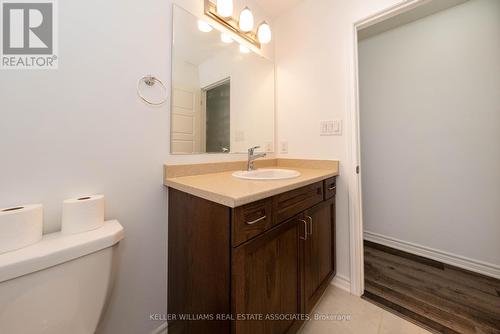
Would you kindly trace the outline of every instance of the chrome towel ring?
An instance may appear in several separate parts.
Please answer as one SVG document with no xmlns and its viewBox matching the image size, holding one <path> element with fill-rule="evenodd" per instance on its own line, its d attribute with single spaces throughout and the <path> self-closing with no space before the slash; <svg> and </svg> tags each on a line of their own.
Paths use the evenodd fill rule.
<svg viewBox="0 0 500 334">
<path fill-rule="evenodd" d="M 139 79 L 137 83 L 137 92 L 139 97 L 146 103 L 150 105 L 157 106 L 159 106 L 163 104 L 167 101 L 168 97 L 167 93 L 167 89 L 164 83 L 159 79 L 151 75 L 147 75 Z M 144 82 L 148 87 L 152 87 L 153 86 L 157 83 L 161 86 L 165 96 L 162 100 L 158 102 L 154 102 L 150 101 L 141 93 L 140 86 L 141 82 Z"/>
</svg>

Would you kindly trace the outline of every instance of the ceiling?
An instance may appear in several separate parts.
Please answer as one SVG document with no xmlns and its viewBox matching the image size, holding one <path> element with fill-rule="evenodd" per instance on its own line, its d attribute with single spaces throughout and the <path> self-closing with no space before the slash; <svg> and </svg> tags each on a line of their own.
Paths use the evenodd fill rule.
<svg viewBox="0 0 500 334">
<path fill-rule="evenodd" d="M 303 0 L 255 0 L 259 7 L 263 9 L 270 18 L 274 18 L 285 12 L 295 6 Z"/>
</svg>

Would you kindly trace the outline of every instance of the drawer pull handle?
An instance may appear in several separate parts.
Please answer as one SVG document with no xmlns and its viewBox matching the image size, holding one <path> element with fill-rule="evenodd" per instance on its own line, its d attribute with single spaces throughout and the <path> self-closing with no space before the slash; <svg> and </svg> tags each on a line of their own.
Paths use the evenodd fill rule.
<svg viewBox="0 0 500 334">
<path fill-rule="evenodd" d="M 266 219 L 267 217 L 265 214 L 264 216 L 257 219 L 253 221 L 247 222 L 245 223 L 248 225 L 252 225 L 257 223 Z"/>
<path fill-rule="evenodd" d="M 309 221 L 309 227 L 308 231 L 309 229 L 308 234 L 311 235 L 312 235 L 313 231 L 313 220 L 311 216 L 306 216 L 306 217 Z"/>
<path fill-rule="evenodd" d="M 328 190 L 331 191 L 335 190 L 336 189 L 336 185 L 333 185 L 329 187 Z"/>
<path fill-rule="evenodd" d="M 307 222 L 305 220 L 301 219 L 298 220 L 302 222 L 303 224 L 304 222 L 304 237 L 300 236 L 301 241 L 302 240 L 306 240 L 308 239 L 307 236 L 308 236 L 307 229 Z"/>
</svg>

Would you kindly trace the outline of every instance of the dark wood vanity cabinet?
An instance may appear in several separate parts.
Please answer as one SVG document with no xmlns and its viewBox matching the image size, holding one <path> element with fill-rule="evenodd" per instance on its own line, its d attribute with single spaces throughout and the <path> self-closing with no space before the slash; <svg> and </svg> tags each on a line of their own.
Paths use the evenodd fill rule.
<svg viewBox="0 0 500 334">
<path fill-rule="evenodd" d="M 304 262 L 303 299 L 305 312 L 309 313 L 320 298 L 325 289 L 336 272 L 335 259 L 335 203 L 334 199 L 329 199 L 305 211 L 305 219 L 308 223 L 308 238 L 304 241 Z"/>
<path fill-rule="evenodd" d="M 311 311 L 335 274 L 335 177 L 233 209 L 169 188 L 169 236 L 168 293 L 169 333 L 199 333 L 270 334 L 293 333 L 299 329 L 306 315 Z"/>
<path fill-rule="evenodd" d="M 251 314 L 273 315 L 286 314 L 301 314 L 300 291 L 299 239 L 300 231 L 296 220 L 292 219 L 233 250 L 232 263 L 232 313 L 236 315 Z M 232 332 L 241 334 L 270 333 L 286 333 L 295 323 L 294 318 L 287 319 L 280 321 L 258 317 L 246 319 L 242 318 L 233 321 Z"/>
</svg>

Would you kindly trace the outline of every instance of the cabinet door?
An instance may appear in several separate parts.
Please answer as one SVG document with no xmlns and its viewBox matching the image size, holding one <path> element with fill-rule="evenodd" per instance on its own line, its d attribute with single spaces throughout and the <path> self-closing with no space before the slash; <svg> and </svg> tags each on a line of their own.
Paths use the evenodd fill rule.
<svg viewBox="0 0 500 334">
<path fill-rule="evenodd" d="M 305 211 L 304 218 L 308 224 L 308 231 L 307 240 L 302 241 L 304 245 L 304 269 L 303 294 L 304 308 L 306 312 L 310 312 L 321 296 L 335 274 L 335 200 L 331 199 Z"/>
<path fill-rule="evenodd" d="M 299 274 L 299 241 L 300 233 L 304 234 L 303 227 L 300 231 L 297 219 L 291 219 L 256 238 L 233 249 L 232 266 L 232 313 L 236 320 L 232 322 L 232 332 L 239 334 L 247 333 L 252 334 L 281 334 L 292 330 L 298 323 L 292 316 L 300 314 Z M 243 320 L 241 315 L 255 315 L 263 318 L 254 318 Z M 289 317 L 282 320 L 276 320 L 271 317 L 284 316 Z"/>
</svg>

